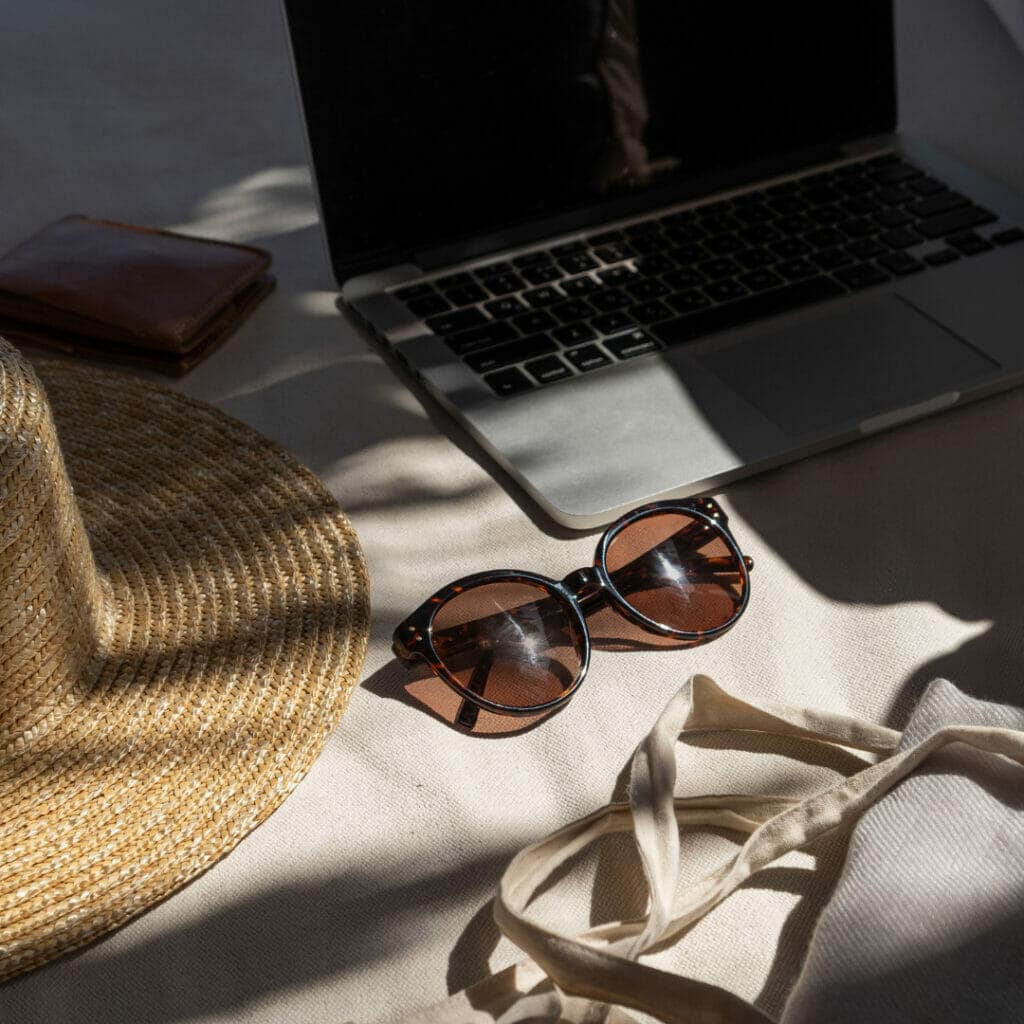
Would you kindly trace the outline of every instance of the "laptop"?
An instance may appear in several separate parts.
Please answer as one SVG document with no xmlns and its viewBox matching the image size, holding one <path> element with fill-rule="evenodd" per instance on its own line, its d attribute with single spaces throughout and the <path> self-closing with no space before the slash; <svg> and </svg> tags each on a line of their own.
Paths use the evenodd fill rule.
<svg viewBox="0 0 1024 1024">
<path fill-rule="evenodd" d="M 715 490 L 730 481 L 1016 385 L 1024 376 L 1024 203 L 1018 195 L 924 143 L 897 133 L 892 3 L 681 4 L 674 0 L 519 0 L 513 5 L 397 0 L 351 5 L 285 0 L 286 14 L 327 243 L 344 305 L 559 525 L 590 529 L 643 502 Z"/>
</svg>

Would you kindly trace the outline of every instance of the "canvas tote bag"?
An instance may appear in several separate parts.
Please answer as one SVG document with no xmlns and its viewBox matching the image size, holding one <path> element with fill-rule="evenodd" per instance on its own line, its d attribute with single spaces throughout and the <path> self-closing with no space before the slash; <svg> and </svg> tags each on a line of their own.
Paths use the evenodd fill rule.
<svg viewBox="0 0 1024 1024">
<path fill-rule="evenodd" d="M 620 1022 L 635 1020 L 623 1008 L 630 1008 L 671 1024 L 761 1024 L 773 1019 L 726 989 L 636 962 L 645 951 L 665 947 L 755 873 L 781 856 L 851 822 L 940 750 L 956 742 L 1024 765 L 1024 730 L 986 725 L 943 725 L 909 745 L 900 745 L 902 733 L 858 718 L 780 704 L 753 705 L 731 695 L 706 676 L 695 675 L 674 695 L 632 757 L 628 803 L 612 803 L 520 851 L 507 868 L 495 899 L 494 916 L 502 932 L 530 958 L 406 1019 L 413 1024 L 512 1024 L 523 1021 Z M 676 741 L 685 732 L 750 731 L 815 740 L 862 752 L 863 768 L 813 796 L 805 799 L 745 795 L 675 798 Z M 533 919 L 528 912 L 531 899 L 558 868 L 600 836 L 633 830 L 649 894 L 648 913 L 642 920 L 611 922 L 574 937 Z M 680 867 L 679 827 L 711 826 L 748 835 L 734 855 L 700 881 L 677 892 Z"/>
</svg>

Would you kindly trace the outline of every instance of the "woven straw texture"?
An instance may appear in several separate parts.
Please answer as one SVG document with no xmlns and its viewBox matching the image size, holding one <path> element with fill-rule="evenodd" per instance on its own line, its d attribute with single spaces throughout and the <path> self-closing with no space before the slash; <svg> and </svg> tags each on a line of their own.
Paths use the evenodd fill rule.
<svg viewBox="0 0 1024 1024">
<path fill-rule="evenodd" d="M 0 339 L 0 981 L 92 941 L 130 919 L 210 866 L 275 809 L 309 769 L 357 684 L 368 637 L 368 583 L 355 532 L 318 480 L 274 444 L 212 408 L 144 381 L 65 364 L 42 364 L 36 373 L 15 350 Z"/>
</svg>

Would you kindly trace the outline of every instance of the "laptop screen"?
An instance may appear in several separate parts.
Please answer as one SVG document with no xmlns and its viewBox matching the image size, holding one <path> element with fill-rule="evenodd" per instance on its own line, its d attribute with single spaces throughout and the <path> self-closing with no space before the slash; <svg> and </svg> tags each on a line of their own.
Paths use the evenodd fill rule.
<svg viewBox="0 0 1024 1024">
<path fill-rule="evenodd" d="M 682 197 L 694 181 L 763 162 L 768 158 L 891 130 L 896 121 L 891 0 L 838 3 L 804 0 L 755 5 L 659 0 L 519 0 L 506 4 L 467 0 L 379 0 L 350 4 L 286 0 L 290 31 L 332 259 L 340 277 L 408 258 L 418 252 L 489 235 L 506 240 L 523 224 L 557 221 L 561 231 L 599 222 L 601 212 L 623 216 L 653 201 Z"/>
</svg>

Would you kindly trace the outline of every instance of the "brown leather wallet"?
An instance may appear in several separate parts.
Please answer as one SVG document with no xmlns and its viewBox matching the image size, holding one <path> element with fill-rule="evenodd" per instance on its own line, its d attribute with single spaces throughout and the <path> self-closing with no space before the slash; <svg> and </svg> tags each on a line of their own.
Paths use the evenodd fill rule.
<svg viewBox="0 0 1024 1024">
<path fill-rule="evenodd" d="M 272 258 L 267 251 L 253 247 L 181 235 L 165 231 L 72 215 L 53 223 L 0 258 L 0 333 L 13 341 L 19 340 L 72 354 L 137 364 L 180 376 L 193 367 L 229 337 L 275 284 L 267 270 Z"/>
</svg>

